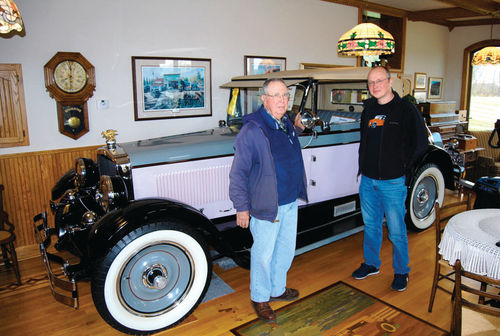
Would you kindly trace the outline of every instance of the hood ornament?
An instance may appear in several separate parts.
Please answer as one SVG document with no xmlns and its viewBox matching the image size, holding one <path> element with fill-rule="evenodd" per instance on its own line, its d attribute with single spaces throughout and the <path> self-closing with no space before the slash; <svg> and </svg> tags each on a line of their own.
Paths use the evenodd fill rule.
<svg viewBox="0 0 500 336">
<path fill-rule="evenodd" d="M 112 129 L 107 129 L 109 130 L 103 131 L 101 133 L 102 137 L 106 139 L 106 142 L 108 149 L 113 150 L 116 148 L 116 142 L 115 135 L 119 134 L 118 133 L 117 131 Z"/>
</svg>

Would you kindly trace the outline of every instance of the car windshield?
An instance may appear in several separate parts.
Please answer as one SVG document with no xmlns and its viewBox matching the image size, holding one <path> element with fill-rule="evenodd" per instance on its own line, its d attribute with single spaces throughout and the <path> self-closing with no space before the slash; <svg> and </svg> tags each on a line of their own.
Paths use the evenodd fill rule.
<svg viewBox="0 0 500 336">
<path fill-rule="evenodd" d="M 332 124 L 355 122 L 359 121 L 362 108 L 362 101 L 369 97 L 368 91 L 364 82 L 358 83 L 335 83 L 312 81 L 308 83 L 308 80 L 288 85 L 289 97 L 287 113 L 293 121 L 297 113 L 311 112 L 322 120 L 323 124 L 327 129 Z M 246 88 L 232 88 L 230 92 L 227 121 L 228 126 L 238 129 L 241 125 L 241 118 L 245 115 L 249 114 L 257 110 L 262 103 L 261 97 L 263 89 L 259 88 L 248 87 Z M 317 100 L 313 101 L 316 92 Z"/>
</svg>

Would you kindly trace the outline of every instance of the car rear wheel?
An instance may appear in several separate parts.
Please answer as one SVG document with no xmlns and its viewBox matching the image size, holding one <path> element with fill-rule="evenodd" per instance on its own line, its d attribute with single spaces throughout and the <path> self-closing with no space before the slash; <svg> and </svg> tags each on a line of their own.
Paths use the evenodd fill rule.
<svg viewBox="0 0 500 336">
<path fill-rule="evenodd" d="M 145 225 L 131 232 L 121 239 L 98 263 L 92 279 L 92 296 L 97 309 L 105 321 L 115 328 L 123 332 L 135 334 L 148 334 L 174 326 L 187 317 L 198 305 L 207 291 L 210 282 L 212 264 L 205 244 L 196 232 L 184 224 L 169 222 L 159 222 Z"/>
<path fill-rule="evenodd" d="M 443 204 L 445 189 L 445 184 L 443 175 L 439 169 L 435 164 L 429 163 L 420 168 L 417 173 L 414 182 L 411 187 L 407 199 L 407 207 L 406 222 L 409 229 L 413 231 L 422 231 L 430 227 L 433 223 L 435 218 L 434 207 L 436 200 L 439 201 L 439 204 Z"/>
</svg>

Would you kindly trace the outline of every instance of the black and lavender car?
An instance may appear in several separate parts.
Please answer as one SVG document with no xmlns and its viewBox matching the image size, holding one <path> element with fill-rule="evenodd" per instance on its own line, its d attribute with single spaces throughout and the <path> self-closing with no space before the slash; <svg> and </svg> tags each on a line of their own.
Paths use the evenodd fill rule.
<svg viewBox="0 0 500 336">
<path fill-rule="evenodd" d="M 35 230 L 48 271 L 54 298 L 78 308 L 77 280 L 90 280 L 93 300 L 103 319 L 113 327 L 126 333 L 147 334 L 174 326 L 188 316 L 204 297 L 211 279 L 213 260 L 222 257 L 230 258 L 243 267 L 249 267 L 249 250 L 253 241 L 249 231 L 236 226 L 234 209 L 228 195 L 229 173 L 234 153 L 233 143 L 241 123 L 241 117 L 258 107 L 261 86 L 267 77 L 281 77 L 289 87 L 290 97 L 288 111 L 292 118 L 298 113 L 308 128 L 300 137 L 307 178 L 309 201 L 299 203 L 299 221 L 297 239 L 297 255 L 362 230 L 358 190 L 357 164 L 359 141 L 359 123 L 363 100 L 369 97 L 366 82 L 368 68 L 339 68 L 289 71 L 260 75 L 236 77 L 222 87 L 228 88 L 229 97 L 236 97 L 226 119 L 217 128 L 198 132 L 117 144 L 114 131 L 103 132 L 107 144 L 98 150 L 96 162 L 87 158 L 77 158 L 75 168 L 67 172 L 53 188 L 51 206 L 55 219 L 54 226 L 48 224 L 46 212 L 35 216 Z M 445 188 L 454 189 L 453 164 L 447 152 L 431 144 L 413 168 L 407 200 L 407 223 L 409 228 L 417 231 L 427 229 L 434 220 L 433 206 L 436 200 L 443 201 Z M 54 245 L 57 250 L 70 252 L 79 258 L 79 263 L 72 264 L 47 251 L 53 234 L 58 238 Z M 56 277 L 50 268 L 54 261 L 62 264 L 67 280 Z M 401 82 L 395 77 L 394 88 L 401 92 Z"/>
</svg>

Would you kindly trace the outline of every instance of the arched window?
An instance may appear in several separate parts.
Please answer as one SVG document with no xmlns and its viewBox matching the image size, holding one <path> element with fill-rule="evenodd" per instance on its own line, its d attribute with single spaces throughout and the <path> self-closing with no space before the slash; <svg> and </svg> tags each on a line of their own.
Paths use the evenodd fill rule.
<svg viewBox="0 0 500 336">
<path fill-rule="evenodd" d="M 469 129 L 493 129 L 495 121 L 499 118 L 500 104 L 500 64 L 483 66 L 472 66 L 471 61 L 475 53 L 485 47 L 490 46 L 500 47 L 500 40 L 487 40 L 476 43 L 464 49 L 464 54 L 460 108 L 468 111 L 467 115 L 469 122 Z"/>
</svg>

